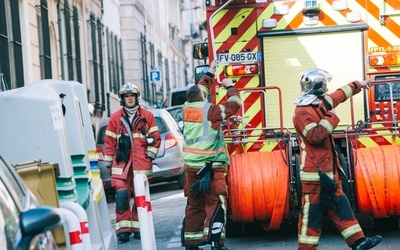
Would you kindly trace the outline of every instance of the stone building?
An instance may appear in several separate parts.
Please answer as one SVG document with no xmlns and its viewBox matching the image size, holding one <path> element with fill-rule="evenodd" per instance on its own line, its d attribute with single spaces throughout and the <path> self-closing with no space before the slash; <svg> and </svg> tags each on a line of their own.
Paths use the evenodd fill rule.
<svg viewBox="0 0 400 250">
<path fill-rule="evenodd" d="M 202 21 L 204 9 L 204 1 L 196 0 L 0 0 L 0 75 L 1 81 L 0 90 L 17 88 L 42 79 L 58 79 L 78 81 L 86 87 L 88 100 L 93 106 L 92 118 L 96 126 L 109 116 L 112 112 L 119 108 L 118 91 L 121 85 L 129 80 L 140 88 L 142 95 L 142 105 L 149 107 L 161 107 L 170 89 L 185 86 L 193 77 L 193 62 L 191 58 L 191 44 L 202 39 L 199 26 Z M 160 78 L 151 77 L 150 72 L 160 73 Z"/>
</svg>

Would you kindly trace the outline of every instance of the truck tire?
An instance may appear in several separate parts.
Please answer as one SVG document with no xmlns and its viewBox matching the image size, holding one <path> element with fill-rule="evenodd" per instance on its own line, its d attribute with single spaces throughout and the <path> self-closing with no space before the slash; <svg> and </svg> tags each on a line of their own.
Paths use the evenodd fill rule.
<svg viewBox="0 0 400 250">
<path fill-rule="evenodd" d="M 226 236 L 229 237 L 238 237 L 242 235 L 244 230 L 243 227 L 244 226 L 243 223 L 239 222 L 234 222 L 230 219 L 228 217 L 227 222 L 225 228 L 226 232 Z"/>
<path fill-rule="evenodd" d="M 397 230 L 399 227 L 399 216 L 390 216 L 387 218 L 374 218 L 374 225 L 376 229 L 381 230 L 387 231 L 390 230 Z"/>
</svg>

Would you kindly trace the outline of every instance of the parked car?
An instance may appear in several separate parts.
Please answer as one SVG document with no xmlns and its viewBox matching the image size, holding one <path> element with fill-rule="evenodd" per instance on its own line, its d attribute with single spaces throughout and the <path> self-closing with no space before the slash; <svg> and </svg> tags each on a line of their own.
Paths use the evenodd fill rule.
<svg viewBox="0 0 400 250">
<path fill-rule="evenodd" d="M 179 106 L 175 106 L 166 108 L 166 109 L 171 115 L 174 119 L 178 125 L 178 126 L 182 131 L 183 125 L 183 105 L 177 105 Z"/>
<path fill-rule="evenodd" d="M 187 86 L 173 89 L 169 91 L 168 96 L 167 107 L 171 107 L 175 106 L 182 105 L 187 101 L 186 94 L 187 90 L 192 86 L 195 84 L 188 84 Z"/>
<path fill-rule="evenodd" d="M 153 114 L 155 118 L 161 134 L 161 144 L 156 158 L 153 162 L 153 177 L 150 182 L 151 184 L 163 182 L 177 181 L 179 189 L 183 189 L 184 182 L 185 178 L 182 155 L 182 146 L 183 136 L 180 129 L 169 112 L 164 109 L 149 109 Z M 104 139 L 107 126 L 107 121 L 101 125 L 98 132 L 96 144 L 97 144 L 97 153 L 99 161 L 99 166 L 104 186 L 108 197 L 112 195 L 113 189 L 111 186 L 110 176 L 106 168 L 103 163 L 104 149 Z"/>
<path fill-rule="evenodd" d="M 14 249 L 36 249 L 40 250 L 57 249 L 57 245 L 52 235 L 50 230 L 62 225 L 60 216 L 53 208 L 40 206 L 36 199 L 27 187 L 16 171 L 0 156 L 0 249 L 5 249 L 9 250 Z"/>
</svg>

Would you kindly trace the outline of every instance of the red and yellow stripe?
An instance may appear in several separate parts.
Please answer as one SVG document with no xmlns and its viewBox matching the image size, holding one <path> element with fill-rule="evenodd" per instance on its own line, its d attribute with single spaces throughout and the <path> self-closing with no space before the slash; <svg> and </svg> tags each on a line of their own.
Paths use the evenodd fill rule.
<svg viewBox="0 0 400 250">
<path fill-rule="evenodd" d="M 381 17 L 381 0 L 361 0 L 347 1 L 348 9 L 341 11 L 337 11 L 332 8 L 334 0 L 324 0 L 319 2 L 320 11 L 318 24 L 314 26 L 306 26 L 303 21 L 303 1 L 295 1 L 256 3 L 249 1 L 246 5 L 244 1 L 236 1 L 214 16 L 212 21 L 215 38 L 215 47 L 217 54 L 224 53 L 238 53 L 246 50 L 255 52 L 263 50 L 257 33 L 270 30 L 285 30 L 355 24 L 346 21 L 346 15 L 351 12 L 360 13 L 361 19 L 357 24 L 363 23 L 367 24 L 368 29 L 365 33 L 367 37 L 365 47 L 365 56 L 367 73 L 391 72 L 395 70 L 399 71 L 400 67 L 388 67 L 374 68 L 367 65 L 368 56 L 386 53 L 400 53 L 400 14 L 393 15 L 389 14 Z M 261 95 L 257 93 L 245 93 L 242 97 L 246 129 L 254 129 L 255 133 L 259 133 L 260 129 L 267 126 L 266 121 L 264 104 Z M 235 86 L 242 89 L 264 86 L 261 75 L 237 77 Z M 242 146 L 244 152 L 253 151 L 270 151 L 278 148 L 276 142 L 266 143 L 254 142 L 250 141 Z M 380 145 L 397 143 L 398 139 L 382 136 L 381 138 L 377 137 L 361 139 L 360 144 L 366 146 L 376 144 Z M 383 8 L 388 12 L 400 12 L 400 0 L 385 0 Z M 218 104 L 226 101 L 225 92 L 221 89 L 212 89 L 213 102 Z M 277 21 L 277 26 L 272 29 L 262 28 L 262 20 L 274 17 Z M 288 6 L 289 12 L 285 15 L 274 15 L 274 6 L 284 4 Z M 208 8 L 207 19 L 214 13 L 218 6 L 212 6 Z M 237 34 L 232 34 L 232 28 L 237 28 Z M 219 67 L 219 72 L 223 71 L 223 65 Z M 220 79 L 224 78 L 224 74 L 220 73 Z M 214 55 L 210 55 L 212 61 Z M 264 139 L 260 135 L 259 140 Z"/>
</svg>

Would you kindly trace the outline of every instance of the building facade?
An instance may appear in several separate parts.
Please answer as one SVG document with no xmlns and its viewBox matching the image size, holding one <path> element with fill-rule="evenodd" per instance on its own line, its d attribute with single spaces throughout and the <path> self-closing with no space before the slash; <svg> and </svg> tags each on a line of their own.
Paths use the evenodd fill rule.
<svg viewBox="0 0 400 250">
<path fill-rule="evenodd" d="M 129 81 L 135 83 L 141 90 L 142 104 L 147 107 L 162 107 L 169 90 L 184 86 L 192 80 L 191 46 L 193 42 L 200 39 L 199 33 L 192 35 L 198 23 L 197 19 L 204 7 L 203 1 L 190 0 L 46 0 L 0 0 L 0 75 L 1 81 L 0 90 L 14 89 L 42 79 L 57 79 L 78 81 L 86 87 L 88 102 L 93 105 L 92 119 L 96 127 L 100 123 L 119 107 L 118 90 L 122 84 Z M 149 74 L 154 72 L 160 75 Z"/>
</svg>

